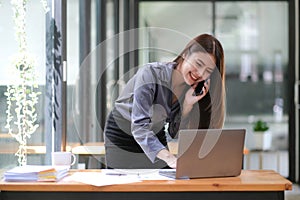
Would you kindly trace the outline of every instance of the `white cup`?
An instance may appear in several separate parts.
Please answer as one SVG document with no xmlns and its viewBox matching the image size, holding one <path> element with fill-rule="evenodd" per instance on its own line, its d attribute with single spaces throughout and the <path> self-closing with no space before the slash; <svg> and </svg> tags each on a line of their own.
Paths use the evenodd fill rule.
<svg viewBox="0 0 300 200">
<path fill-rule="evenodd" d="M 52 152 L 52 165 L 61 165 L 70 166 L 74 165 L 76 161 L 76 157 L 73 153 L 69 152 Z"/>
</svg>

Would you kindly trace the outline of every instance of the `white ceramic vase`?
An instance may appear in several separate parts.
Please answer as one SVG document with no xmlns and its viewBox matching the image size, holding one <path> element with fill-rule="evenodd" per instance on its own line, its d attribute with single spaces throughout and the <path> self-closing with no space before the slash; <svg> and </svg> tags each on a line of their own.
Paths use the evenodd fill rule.
<svg viewBox="0 0 300 200">
<path fill-rule="evenodd" d="M 254 149 L 257 150 L 269 150 L 271 149 L 272 141 L 272 135 L 270 131 L 261 131 L 263 132 L 256 131 L 258 132 L 253 132 L 254 138 Z"/>
</svg>

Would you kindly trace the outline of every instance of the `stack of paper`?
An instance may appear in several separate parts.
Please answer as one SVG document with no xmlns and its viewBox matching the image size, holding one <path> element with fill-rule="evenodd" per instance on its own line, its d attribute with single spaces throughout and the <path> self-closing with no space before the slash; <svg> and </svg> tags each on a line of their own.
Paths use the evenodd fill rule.
<svg viewBox="0 0 300 200">
<path fill-rule="evenodd" d="M 69 168 L 69 166 L 55 166 L 35 165 L 26 165 L 24 166 L 19 166 L 5 172 L 4 175 L 4 180 L 7 181 L 57 181 L 64 177 L 68 174 Z"/>
</svg>

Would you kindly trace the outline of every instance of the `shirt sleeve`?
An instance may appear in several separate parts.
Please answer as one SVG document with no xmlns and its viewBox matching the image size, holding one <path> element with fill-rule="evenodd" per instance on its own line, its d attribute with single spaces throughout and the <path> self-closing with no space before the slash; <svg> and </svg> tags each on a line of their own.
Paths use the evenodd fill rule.
<svg viewBox="0 0 300 200">
<path fill-rule="evenodd" d="M 165 148 L 165 147 L 159 140 L 155 134 L 153 130 L 153 116 L 155 111 L 154 106 L 154 102 L 157 88 L 156 85 L 156 80 L 155 76 L 152 72 L 148 67 L 145 67 L 138 72 L 134 89 L 133 101 L 132 114 L 131 119 L 132 117 L 132 122 L 131 127 L 133 136 L 138 144 L 140 145 L 144 152 L 150 160 L 154 163 L 157 153 L 161 150 Z"/>
</svg>

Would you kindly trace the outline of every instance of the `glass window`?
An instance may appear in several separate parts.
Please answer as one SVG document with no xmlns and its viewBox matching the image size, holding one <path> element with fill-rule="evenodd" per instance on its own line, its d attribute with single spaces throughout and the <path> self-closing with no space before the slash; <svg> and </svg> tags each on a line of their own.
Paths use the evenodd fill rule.
<svg viewBox="0 0 300 200">
<path fill-rule="evenodd" d="M 99 132 L 97 131 L 96 102 L 97 101 L 95 91 L 96 91 L 98 74 L 97 72 L 96 55 L 97 25 L 96 10 L 97 12 L 96 1 L 91 1 L 90 3 L 71 0 L 67 0 L 67 5 L 67 58 L 68 62 L 67 77 L 67 141 L 69 146 L 75 146 L 79 144 L 84 144 L 90 142 L 94 142 L 99 139 Z"/>
<path fill-rule="evenodd" d="M 282 163 L 288 163 L 288 94 L 288 58 L 289 54 L 288 37 L 288 2 L 216 2 L 216 36 L 223 42 L 226 58 L 226 76 L 227 112 L 226 127 L 242 127 L 247 128 L 246 146 L 250 149 L 256 149 L 256 144 L 253 133 L 253 122 L 259 119 L 266 121 L 269 125 L 272 136 L 272 142 L 270 150 L 274 150 L 281 154 Z M 283 175 L 288 176 L 288 164 L 278 167 L 266 163 L 261 167 L 266 168 L 271 168 L 280 171 Z"/>
<path fill-rule="evenodd" d="M 79 27 L 80 29 L 79 22 L 79 1 L 73 1 L 69 0 L 71 1 L 67 1 L 67 63 L 68 61 L 67 68 L 67 139 L 68 145 L 77 144 L 80 140 L 78 133 L 78 127 L 74 120 L 74 116 L 79 115 L 79 109 L 78 104 L 75 103 L 79 96 L 78 92 L 78 88 L 75 87 L 76 81 L 79 77 L 80 62 L 79 49 L 79 40 L 80 42 L 79 33 Z"/>
<path fill-rule="evenodd" d="M 139 64 L 141 65 L 148 62 L 159 61 L 172 61 L 178 53 L 180 53 L 189 40 L 201 33 L 212 33 L 212 3 L 208 2 L 158 2 L 160 1 L 152 2 L 147 2 L 149 1 L 139 3 L 139 26 L 140 30 L 139 41 L 140 48 L 139 53 Z"/>
<path fill-rule="evenodd" d="M 28 1 L 27 4 L 26 23 L 27 43 L 27 51 L 35 57 L 38 89 L 41 93 L 36 107 L 37 111 L 37 124 L 39 124 L 39 128 L 35 131 L 27 142 L 28 147 L 27 154 L 28 152 L 27 163 L 30 164 L 44 164 L 45 147 L 44 146 L 44 104 L 45 72 L 45 36 L 46 38 L 45 29 L 45 12 L 41 3 L 37 3 L 33 1 Z M 11 63 L 13 55 L 17 54 L 18 46 L 16 39 L 15 30 L 13 20 L 13 10 L 10 1 L 0 1 L 0 14 L 1 18 L 6 20 L 0 20 L 0 41 L 1 45 L 0 52 L 0 69 L 2 73 L 0 75 L 0 149 L 0 169 L 3 169 L 18 165 L 18 157 L 14 155 L 17 151 L 19 144 L 15 139 L 8 135 L 8 129 L 5 128 L 7 118 L 6 113 L 7 106 L 6 99 L 4 95 L 8 85 L 16 82 L 15 75 L 11 73 L 13 67 Z"/>
<path fill-rule="evenodd" d="M 107 90 L 111 91 L 111 87 L 115 82 L 114 77 L 115 69 L 112 61 L 115 56 L 115 40 L 105 39 L 113 37 L 115 33 L 116 22 L 114 13 L 116 1 L 80 1 L 68 0 L 67 3 L 67 58 L 68 62 L 67 79 L 67 142 L 69 146 L 86 145 L 90 145 L 99 146 L 99 142 L 103 142 L 101 122 L 97 117 L 104 114 L 99 112 L 99 107 L 104 106 L 106 110 L 100 112 L 105 112 L 110 109 L 111 93 L 103 94 L 99 94 L 98 90 L 99 85 L 106 86 Z M 102 162 L 94 155 L 90 157 L 81 157 L 79 161 L 81 167 L 92 167 L 94 168 L 101 167 Z M 87 166 L 88 162 L 92 162 L 96 165 Z M 105 46 L 101 41 L 104 38 Z"/>
</svg>

